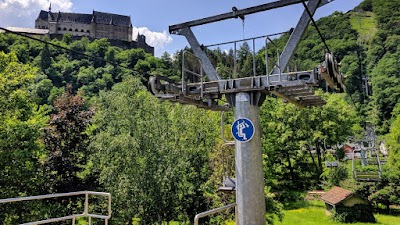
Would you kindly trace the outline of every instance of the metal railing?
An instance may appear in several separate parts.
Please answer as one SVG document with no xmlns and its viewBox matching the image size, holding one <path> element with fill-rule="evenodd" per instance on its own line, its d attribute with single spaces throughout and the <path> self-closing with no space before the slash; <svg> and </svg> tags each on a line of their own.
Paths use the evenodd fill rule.
<svg viewBox="0 0 400 225">
<path fill-rule="evenodd" d="M 201 85 L 200 88 L 200 98 L 203 98 L 203 65 L 201 59 L 196 56 L 190 52 L 186 50 L 182 52 L 182 92 L 185 93 L 187 92 L 187 80 L 186 73 L 188 73 L 193 75 L 196 77 L 200 78 Z M 187 60 L 185 61 L 185 55 L 188 55 L 195 58 L 195 60 L 197 60 L 199 64 L 200 73 L 197 73 L 197 72 L 186 67 L 186 66 L 185 62 L 189 62 L 188 63 L 191 61 Z"/>
<path fill-rule="evenodd" d="M 196 214 L 195 218 L 194 219 L 194 225 L 198 225 L 199 223 L 199 219 L 216 213 L 229 209 L 233 207 L 235 207 L 235 220 L 237 223 L 236 215 L 237 217 L 237 210 L 236 203 L 234 203 L 222 207 L 210 210 L 202 213 Z"/>
<path fill-rule="evenodd" d="M 278 73 L 274 75 L 279 77 L 279 82 L 283 81 L 282 80 L 282 74 L 286 68 L 289 70 L 289 64 L 285 68 L 281 68 L 280 59 L 281 55 L 278 49 L 279 47 L 271 38 L 271 37 L 288 33 L 291 31 L 287 31 L 285 32 L 281 32 L 273 34 L 266 35 L 249 38 L 238 40 L 212 44 L 204 46 L 206 48 L 223 46 L 221 45 L 233 44 L 233 55 L 234 61 L 233 78 L 237 78 L 238 73 L 237 62 L 237 47 L 238 43 L 250 41 L 252 42 L 252 76 L 258 76 L 257 72 L 256 51 L 255 41 L 259 39 L 265 39 L 263 44 L 265 48 L 265 75 L 272 75 L 269 66 L 269 61 L 273 63 L 272 67 L 277 67 Z M 276 61 L 274 61 L 273 57 L 268 57 L 268 43 L 271 43 L 276 49 Z M 293 70 L 297 71 L 297 67 L 294 61 L 290 59 L 289 63 L 293 66 Z M 268 78 L 267 76 L 267 80 L 269 80 Z"/>
<path fill-rule="evenodd" d="M 19 202 L 26 201 L 38 200 L 54 198 L 76 196 L 85 195 L 84 211 L 80 214 L 75 214 L 67 216 L 55 218 L 48 219 L 39 221 L 24 223 L 19 225 L 34 225 L 45 224 L 55 222 L 68 220 L 72 220 L 72 225 L 75 225 L 76 219 L 80 217 L 88 217 L 89 225 L 93 224 L 92 223 L 92 218 L 105 219 L 105 225 L 108 225 L 108 221 L 111 217 L 111 194 L 102 192 L 84 191 L 78 192 L 72 192 L 68 193 L 52 194 L 36 196 L 22 197 L 16 198 L 0 199 L 0 204 L 5 203 Z M 108 199 L 108 215 L 101 215 L 93 214 L 89 213 L 89 195 L 106 196 Z"/>
</svg>

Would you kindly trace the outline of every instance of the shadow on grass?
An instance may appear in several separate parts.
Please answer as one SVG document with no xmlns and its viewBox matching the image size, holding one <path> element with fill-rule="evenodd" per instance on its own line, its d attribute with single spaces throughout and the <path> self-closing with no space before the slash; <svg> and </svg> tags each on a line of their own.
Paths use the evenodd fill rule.
<svg viewBox="0 0 400 225">
<path fill-rule="evenodd" d="M 393 209 L 391 208 L 388 212 L 387 209 L 379 208 L 375 208 L 374 212 L 375 211 L 377 213 L 384 215 L 399 216 L 400 216 L 400 209 Z"/>
</svg>

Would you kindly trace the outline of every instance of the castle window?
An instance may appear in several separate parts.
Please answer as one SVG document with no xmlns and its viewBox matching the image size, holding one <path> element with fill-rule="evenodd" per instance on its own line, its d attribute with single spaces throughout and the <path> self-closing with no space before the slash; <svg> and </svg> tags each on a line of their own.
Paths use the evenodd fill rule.
<svg viewBox="0 0 400 225">
<path fill-rule="evenodd" d="M 64 26 L 63 30 L 66 31 L 67 30 Z"/>
<path fill-rule="evenodd" d="M 81 31 L 82 32 L 84 32 L 83 28 Z"/>
<path fill-rule="evenodd" d="M 56 28 L 59 30 L 61 30 L 61 27 Z"/>
<path fill-rule="evenodd" d="M 69 30 L 69 31 L 73 31 L 71 27 Z"/>
<path fill-rule="evenodd" d="M 88 31 L 87 29 L 87 33 L 90 33 L 89 29 Z"/>
<path fill-rule="evenodd" d="M 78 32 L 78 29 L 75 29 L 75 32 Z"/>
</svg>

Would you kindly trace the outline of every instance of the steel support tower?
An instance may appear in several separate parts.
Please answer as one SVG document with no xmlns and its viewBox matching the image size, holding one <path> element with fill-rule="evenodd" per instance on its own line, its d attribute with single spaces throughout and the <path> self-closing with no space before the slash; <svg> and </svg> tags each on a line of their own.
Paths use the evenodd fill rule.
<svg viewBox="0 0 400 225">
<path fill-rule="evenodd" d="M 301 107 L 324 105 L 325 102 L 318 96 L 314 95 L 314 87 L 319 85 L 323 79 L 331 88 L 343 91 L 342 78 L 337 69 L 336 63 L 331 54 L 327 54 L 325 63 L 318 68 L 307 71 L 284 73 L 282 68 L 286 68 L 296 49 L 311 19 L 308 13 L 304 11 L 297 25 L 291 34 L 286 46 L 279 58 L 278 63 L 269 75 L 267 70 L 265 75 L 222 80 L 190 28 L 227 19 L 238 18 L 243 19 L 247 15 L 301 3 L 301 0 L 281 0 L 239 10 L 234 7 L 231 12 L 174 25 L 169 27 L 170 33 L 185 36 L 208 79 L 203 79 L 202 73 L 192 73 L 201 78 L 199 82 L 189 82 L 185 77 L 186 70 L 182 67 L 182 82 L 176 82 L 165 77 L 157 76 L 150 79 L 149 84 L 150 91 L 158 98 L 184 104 L 190 104 L 202 108 L 213 110 L 228 110 L 233 107 L 235 119 L 246 118 L 252 121 L 255 130 L 253 138 L 247 142 L 235 141 L 236 176 L 237 180 L 236 186 L 237 220 L 237 225 L 266 225 L 265 214 L 264 178 L 262 160 L 261 131 L 259 108 L 269 93 Z M 313 15 L 317 9 L 333 0 L 309 0 L 307 6 Z M 229 105 L 219 105 L 219 101 L 224 95 Z"/>
</svg>

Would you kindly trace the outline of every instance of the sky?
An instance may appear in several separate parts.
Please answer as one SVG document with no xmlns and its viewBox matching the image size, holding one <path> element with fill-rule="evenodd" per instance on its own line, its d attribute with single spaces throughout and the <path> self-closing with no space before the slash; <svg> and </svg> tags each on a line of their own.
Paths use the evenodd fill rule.
<svg viewBox="0 0 400 225">
<path fill-rule="evenodd" d="M 166 51 L 172 55 L 189 44 L 183 36 L 169 34 L 168 26 L 232 11 L 232 6 L 241 9 L 275 1 L 277 0 L 114 0 L 51 0 L 52 11 L 86 13 L 90 13 L 94 10 L 130 16 L 134 27 L 134 34 L 140 33 L 146 36 L 146 42 L 150 45 L 155 47 L 155 56 L 159 56 Z M 243 23 L 241 19 L 232 19 L 191 28 L 201 44 L 207 45 L 266 35 L 286 31 L 295 26 L 304 9 L 301 3 L 283 8 L 247 15 Z M 41 10 L 48 10 L 50 0 L 0 0 L 0 27 L 24 27 L 33 28 L 35 20 Z M 318 9 L 314 17 L 316 19 L 329 15 L 336 11 L 347 12 L 362 2 L 362 0 L 331 0 L 330 3 Z M 224 45 L 219 47 L 224 50 L 233 48 L 233 45 Z"/>
</svg>

